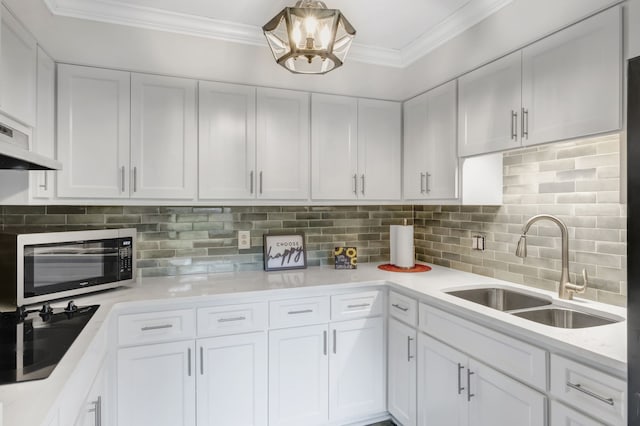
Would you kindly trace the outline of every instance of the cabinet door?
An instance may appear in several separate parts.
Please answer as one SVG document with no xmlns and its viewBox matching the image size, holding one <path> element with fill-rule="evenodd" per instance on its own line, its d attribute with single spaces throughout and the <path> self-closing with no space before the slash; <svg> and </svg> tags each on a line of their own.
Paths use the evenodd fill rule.
<svg viewBox="0 0 640 426">
<path fill-rule="evenodd" d="M 309 189 L 309 93 L 282 90 L 257 88 L 257 144 L 258 198 L 267 199 L 284 199 L 289 200 L 308 199 Z"/>
<path fill-rule="evenodd" d="M 243 334 L 197 340 L 198 353 L 197 400 L 197 425 L 202 426 L 228 425 L 241 426 L 267 425 L 267 357 L 266 334 L 260 331 L 259 333 Z"/>
<path fill-rule="evenodd" d="M 605 426 L 605 424 L 594 420 L 568 407 L 563 404 L 556 401 L 551 401 L 550 408 L 550 426 Z"/>
<path fill-rule="evenodd" d="M 194 199 L 196 194 L 197 164 L 197 130 L 196 99 L 197 81 L 171 77 L 140 74 L 131 74 L 131 164 L 132 172 L 130 192 L 132 198 Z"/>
<path fill-rule="evenodd" d="M 396 102 L 358 99 L 358 170 L 360 175 L 358 190 L 360 198 L 368 200 L 399 200 L 401 196 L 401 104 Z"/>
<path fill-rule="evenodd" d="M 394 319 L 390 319 L 388 329 L 388 371 L 387 375 L 388 385 L 388 411 L 404 426 L 415 426 L 417 418 L 416 410 L 417 374 L 416 349 L 417 349 L 416 330 Z"/>
<path fill-rule="evenodd" d="M 108 410 L 107 408 L 108 376 L 106 372 L 106 360 L 98 373 L 90 389 L 80 413 L 73 426 L 103 426 L 109 424 L 107 417 Z"/>
<path fill-rule="evenodd" d="M 256 139 L 256 89 L 252 87 L 200 81 L 199 89 L 199 199 L 251 199 L 256 197 L 255 155 Z"/>
<path fill-rule="evenodd" d="M 418 339 L 417 385 L 418 391 L 418 426 L 466 426 L 469 420 L 468 416 L 466 376 L 468 359 L 465 355 L 442 343 L 424 334 L 419 334 Z"/>
<path fill-rule="evenodd" d="M 118 353 L 117 378 L 117 425 L 122 426 L 138 426 L 143 425 L 166 426 L 195 426 L 195 354 L 193 341 L 176 342 L 120 349 Z"/>
<path fill-rule="evenodd" d="M 55 158 L 55 62 L 38 46 L 37 55 L 37 103 L 36 126 L 32 146 L 33 151 L 51 158 Z M 32 197 L 37 198 L 50 198 L 54 196 L 53 189 L 55 171 L 31 171 L 30 176 L 32 193 Z"/>
<path fill-rule="evenodd" d="M 470 359 L 467 374 L 471 374 L 467 391 L 470 397 L 469 408 L 469 426 L 511 426 L 515 425 L 524 426 L 545 426 L 545 413 L 546 399 L 544 395 L 508 377 L 477 361 Z M 545 374 L 544 370 L 539 374 Z"/>
<path fill-rule="evenodd" d="M 269 331 L 269 426 L 288 425 L 294 426 L 305 425 L 319 425 L 326 424 L 328 420 L 328 332 L 326 324 Z"/>
<path fill-rule="evenodd" d="M 518 51 L 458 78 L 458 153 L 462 157 L 510 149 L 521 146 L 518 134 L 521 105 L 521 52 Z"/>
<path fill-rule="evenodd" d="M 58 100 L 57 159 L 63 163 L 63 169 L 57 174 L 57 193 L 58 197 L 81 198 L 117 198 L 128 197 L 129 176 L 130 82 L 130 74 L 126 72 L 87 67 L 67 65 L 58 65 Z"/>
<path fill-rule="evenodd" d="M 453 81 L 404 103 L 404 199 L 452 199 L 457 197 L 458 175 L 458 164 L 456 134 L 457 124 L 456 117 L 456 82 Z"/>
<path fill-rule="evenodd" d="M 523 144 L 528 145 L 572 138 L 621 129 L 622 57 L 622 17 L 621 8 L 617 7 L 604 12 L 531 45 L 523 50 L 523 111 L 527 111 L 524 125 Z"/>
<path fill-rule="evenodd" d="M 314 200 L 351 200 L 357 198 L 357 140 L 358 100 L 354 98 L 326 95 L 312 94 L 311 143 L 311 159 L 312 181 L 311 195 Z"/>
<path fill-rule="evenodd" d="M 0 109 L 13 118 L 29 126 L 35 126 L 36 116 L 36 79 L 37 45 L 36 41 L 27 30 L 23 27 L 3 4 L 1 8 L 0 61 Z"/>
<path fill-rule="evenodd" d="M 332 341 L 329 365 L 329 415 L 332 422 L 343 421 L 345 424 L 348 419 L 360 418 L 386 411 L 385 396 L 386 383 L 385 378 L 385 361 L 384 323 L 383 318 L 378 317 L 333 323 L 330 327 Z"/>
</svg>

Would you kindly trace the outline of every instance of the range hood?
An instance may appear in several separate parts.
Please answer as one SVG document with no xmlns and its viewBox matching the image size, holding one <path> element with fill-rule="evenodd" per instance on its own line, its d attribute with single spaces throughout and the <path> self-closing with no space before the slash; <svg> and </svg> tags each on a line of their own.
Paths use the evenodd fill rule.
<svg viewBox="0 0 640 426">
<path fill-rule="evenodd" d="M 7 125 L 0 123 L 0 169 L 25 170 L 57 170 L 62 169 L 62 164 L 58 161 L 33 152 L 29 151 L 29 136 L 22 132 Z"/>
</svg>

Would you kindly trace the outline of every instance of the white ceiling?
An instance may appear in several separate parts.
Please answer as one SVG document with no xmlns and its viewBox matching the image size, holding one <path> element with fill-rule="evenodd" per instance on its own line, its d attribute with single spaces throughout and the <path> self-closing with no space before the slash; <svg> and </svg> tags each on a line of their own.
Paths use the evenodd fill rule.
<svg viewBox="0 0 640 426">
<path fill-rule="evenodd" d="M 507 0 L 326 0 L 327 7 L 340 9 L 357 31 L 356 38 L 348 59 L 394 67 L 405 67 L 434 49 L 513 1 Z M 294 5 L 295 0 L 231 0 L 225 1 L 213 0 L 44 0 L 53 14 L 173 32 L 253 45 L 266 45 L 261 29 L 262 25 L 285 7 Z"/>
</svg>

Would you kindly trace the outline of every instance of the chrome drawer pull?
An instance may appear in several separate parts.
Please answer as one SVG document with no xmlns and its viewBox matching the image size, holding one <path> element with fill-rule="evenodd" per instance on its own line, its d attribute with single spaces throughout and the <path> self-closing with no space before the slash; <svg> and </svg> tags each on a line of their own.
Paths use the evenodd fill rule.
<svg viewBox="0 0 640 426">
<path fill-rule="evenodd" d="M 239 317 L 220 318 L 218 320 L 219 323 L 230 322 L 237 321 L 241 321 L 246 320 L 246 317 L 244 316 L 237 316 Z"/>
<path fill-rule="evenodd" d="M 396 304 L 392 304 L 392 306 L 405 312 L 406 312 L 410 309 L 409 308 L 401 306 L 402 305 Z"/>
<path fill-rule="evenodd" d="M 471 393 L 471 375 L 475 374 L 475 373 L 469 370 L 467 370 L 467 401 L 470 402 L 472 397 L 476 396 L 474 395 L 476 394 Z"/>
<path fill-rule="evenodd" d="M 188 375 L 190 378 L 191 374 L 192 366 L 192 361 L 191 348 L 188 348 Z"/>
<path fill-rule="evenodd" d="M 411 355 L 411 341 L 414 340 L 414 339 L 409 336 L 407 338 L 407 361 L 409 362 L 415 357 Z"/>
<path fill-rule="evenodd" d="M 461 385 L 461 371 L 465 368 L 462 364 L 458 363 L 458 395 L 460 395 L 465 388 Z"/>
<path fill-rule="evenodd" d="M 348 309 L 361 308 L 370 306 L 370 304 L 368 303 L 362 303 L 364 304 L 360 304 L 348 305 L 347 307 Z"/>
<path fill-rule="evenodd" d="M 146 326 L 141 328 L 141 331 L 148 331 L 162 329 L 168 329 L 173 327 L 173 325 L 171 324 L 163 324 L 165 325 L 151 326 Z"/>
<path fill-rule="evenodd" d="M 313 311 L 313 309 L 304 309 L 306 310 L 290 311 L 287 313 L 290 315 L 301 314 L 308 313 L 312 313 Z"/>
<path fill-rule="evenodd" d="M 323 355 L 327 355 L 327 330 L 323 331 Z"/>
<path fill-rule="evenodd" d="M 581 392 L 587 395 L 596 399 L 609 405 L 614 406 L 614 402 L 613 398 L 606 398 L 599 395 L 585 388 L 580 384 L 576 384 L 569 382 L 567 382 L 567 386 L 571 388 Z"/>
</svg>

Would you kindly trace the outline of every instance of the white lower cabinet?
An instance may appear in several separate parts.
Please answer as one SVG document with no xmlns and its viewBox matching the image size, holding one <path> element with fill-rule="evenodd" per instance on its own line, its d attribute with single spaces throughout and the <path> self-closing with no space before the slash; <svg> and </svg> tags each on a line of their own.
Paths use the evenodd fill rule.
<svg viewBox="0 0 640 426">
<path fill-rule="evenodd" d="M 417 363 L 416 358 L 416 330 L 392 318 L 389 322 L 388 329 L 388 389 L 387 404 L 389 413 L 404 426 L 415 426 L 417 421 L 416 392 Z"/>
<path fill-rule="evenodd" d="M 605 426 L 605 424 L 594 420 L 577 411 L 570 408 L 556 401 L 551 401 L 550 408 L 550 426 Z"/>
<path fill-rule="evenodd" d="M 431 425 L 446 426 L 450 425 L 491 426 L 544 426 L 546 422 L 546 399 L 544 395 L 428 336 L 420 333 L 418 340 L 418 425 Z"/>
<path fill-rule="evenodd" d="M 345 424 L 372 415 L 385 413 L 385 394 L 384 319 L 379 317 L 332 323 L 328 326 L 323 324 L 269 331 L 269 425 L 306 425 Z"/>
<path fill-rule="evenodd" d="M 196 424 L 195 401 L 195 343 L 191 340 L 119 349 L 118 353 L 117 382 L 117 426 L 138 426 L 142 425 L 167 426 L 192 426 Z"/>
<path fill-rule="evenodd" d="M 87 396 L 84 401 L 83 406 L 73 426 L 105 426 L 109 425 L 108 412 L 107 405 L 109 388 L 108 385 L 108 378 L 105 362 L 96 376 L 96 377 Z"/>
<path fill-rule="evenodd" d="M 252 426 L 267 425 L 267 367 L 266 334 L 262 332 L 201 339 L 197 341 L 198 358 L 196 386 L 197 390 L 197 426 L 229 425 L 240 426 Z"/>
</svg>

